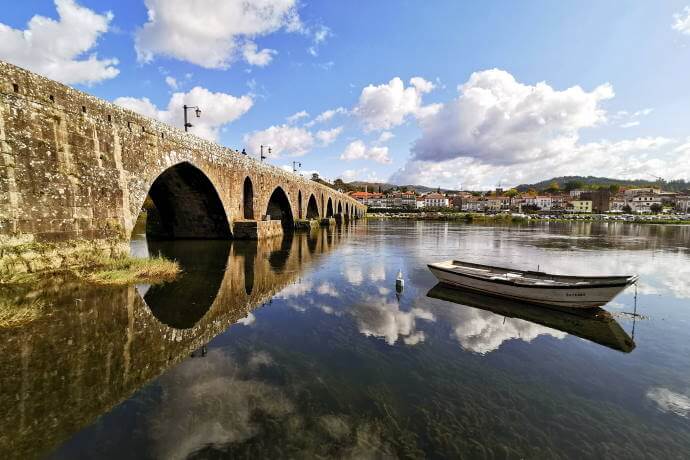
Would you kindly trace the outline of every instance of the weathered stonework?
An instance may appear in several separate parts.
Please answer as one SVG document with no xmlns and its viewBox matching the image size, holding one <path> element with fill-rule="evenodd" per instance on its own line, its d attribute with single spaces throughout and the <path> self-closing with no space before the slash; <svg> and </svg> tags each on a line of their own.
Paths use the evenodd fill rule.
<svg viewBox="0 0 690 460">
<path fill-rule="evenodd" d="M 357 219 L 365 214 L 366 207 L 348 196 L 327 187 L 161 123 L 14 66 L 0 61 L 0 245 L 9 246 L 31 242 L 113 239 L 127 241 L 146 197 L 150 195 L 160 214 L 162 226 L 158 230 L 170 238 L 233 238 L 233 223 L 240 220 L 261 220 L 266 215 L 282 220 L 284 228 L 291 227 L 297 219 L 330 217 L 337 211 Z"/>
<path fill-rule="evenodd" d="M 281 221 L 275 220 L 262 221 L 248 220 L 239 220 L 233 223 L 233 235 L 235 239 L 239 239 L 258 240 L 283 235 L 283 230 Z"/>
</svg>

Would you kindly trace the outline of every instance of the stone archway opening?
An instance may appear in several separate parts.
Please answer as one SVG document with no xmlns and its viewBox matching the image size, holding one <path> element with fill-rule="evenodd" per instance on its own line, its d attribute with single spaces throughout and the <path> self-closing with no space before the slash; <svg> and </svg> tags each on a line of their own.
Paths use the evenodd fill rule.
<svg viewBox="0 0 690 460">
<path fill-rule="evenodd" d="M 232 235 L 224 208 L 216 189 L 207 176 L 198 168 L 187 162 L 183 162 L 169 168 L 159 175 L 151 186 L 145 204 L 147 213 L 146 220 L 146 233 L 148 239 L 229 239 Z"/>
<path fill-rule="evenodd" d="M 319 217 L 319 212 L 317 203 L 316 199 L 313 194 L 311 194 L 308 202 L 306 218 L 309 219 L 318 219 Z"/>
<path fill-rule="evenodd" d="M 298 193 L 298 219 L 303 219 L 303 211 L 302 196 L 301 189 Z"/>
<path fill-rule="evenodd" d="M 272 194 L 269 200 L 267 207 L 266 215 L 270 216 L 271 220 L 280 220 L 283 227 L 283 229 L 294 229 L 294 220 L 289 199 L 288 199 L 287 195 L 281 187 L 277 187 Z"/>
<path fill-rule="evenodd" d="M 333 206 L 331 198 L 329 196 L 327 204 L 326 217 L 328 218 L 333 217 Z"/>
<path fill-rule="evenodd" d="M 243 215 L 244 219 L 251 220 L 255 219 L 254 214 L 254 198 L 253 185 L 251 179 L 247 176 L 244 181 L 243 190 Z"/>
<path fill-rule="evenodd" d="M 338 214 L 342 214 L 343 210 L 342 203 L 340 202 L 338 202 L 337 211 Z"/>
</svg>

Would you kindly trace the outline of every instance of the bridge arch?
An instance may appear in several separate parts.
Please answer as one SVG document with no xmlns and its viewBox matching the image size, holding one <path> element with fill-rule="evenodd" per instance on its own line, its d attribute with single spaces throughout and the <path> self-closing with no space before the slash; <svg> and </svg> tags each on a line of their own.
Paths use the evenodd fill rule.
<svg viewBox="0 0 690 460">
<path fill-rule="evenodd" d="M 328 199 L 326 213 L 326 217 L 328 218 L 333 217 L 333 206 L 332 199 L 329 197 Z"/>
<path fill-rule="evenodd" d="M 311 194 L 307 205 L 307 211 L 306 218 L 309 219 L 318 219 L 319 217 L 319 211 L 317 203 L 314 194 Z"/>
<path fill-rule="evenodd" d="M 342 203 L 341 201 L 338 201 L 337 209 L 337 213 L 340 214 L 342 214 L 343 210 Z"/>
<path fill-rule="evenodd" d="M 284 229 L 293 228 L 294 226 L 294 220 L 290 202 L 288 197 L 284 190 L 279 186 L 274 189 L 274 190 L 269 199 L 266 212 L 266 215 L 270 216 L 272 220 L 280 220 Z"/>
<path fill-rule="evenodd" d="M 303 219 L 303 202 L 302 204 L 303 199 L 301 190 L 299 190 L 298 195 L 298 219 Z"/>
<path fill-rule="evenodd" d="M 255 219 L 254 214 L 254 199 L 253 184 L 249 176 L 247 176 L 244 181 L 243 190 L 243 215 L 244 219 L 252 220 Z"/>
<path fill-rule="evenodd" d="M 154 239 L 228 239 L 232 236 L 226 212 L 216 188 L 204 172 L 189 162 L 181 162 L 166 169 L 154 180 L 147 194 L 153 206 L 147 212 L 146 232 L 148 237 Z"/>
</svg>

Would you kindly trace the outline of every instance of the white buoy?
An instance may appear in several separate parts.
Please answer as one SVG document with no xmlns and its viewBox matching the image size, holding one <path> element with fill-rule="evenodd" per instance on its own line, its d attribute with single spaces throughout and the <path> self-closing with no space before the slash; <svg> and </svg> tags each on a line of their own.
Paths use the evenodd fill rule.
<svg viewBox="0 0 690 460">
<path fill-rule="evenodd" d="M 402 292 L 404 288 L 404 282 L 403 275 L 401 270 L 399 270 L 399 271 L 396 278 L 396 292 Z"/>
</svg>

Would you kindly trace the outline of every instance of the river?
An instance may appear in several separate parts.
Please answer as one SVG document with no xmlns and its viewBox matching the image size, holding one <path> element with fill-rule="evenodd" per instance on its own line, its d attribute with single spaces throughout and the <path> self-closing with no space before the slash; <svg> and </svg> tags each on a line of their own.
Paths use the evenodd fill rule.
<svg viewBox="0 0 690 460">
<path fill-rule="evenodd" d="M 637 225 L 620 223 L 547 223 L 505 226 L 487 226 L 437 222 L 364 221 L 340 227 L 263 242 L 188 241 L 147 243 L 141 235 L 132 242 L 135 254 L 161 254 L 178 259 L 185 273 L 177 282 L 157 286 L 99 287 L 59 276 L 32 286 L 2 288 L 0 295 L 17 303 L 40 301 L 45 307 L 40 317 L 27 324 L 0 331 L 0 458 L 150 458 L 285 457 L 620 458 L 685 458 L 690 450 L 690 226 Z M 450 258 L 572 274 L 640 274 L 640 281 L 604 308 L 611 314 L 587 317 L 550 312 L 439 288 L 425 264 Z M 403 272 L 404 289 L 397 293 L 395 282 L 397 272 Z"/>
</svg>

